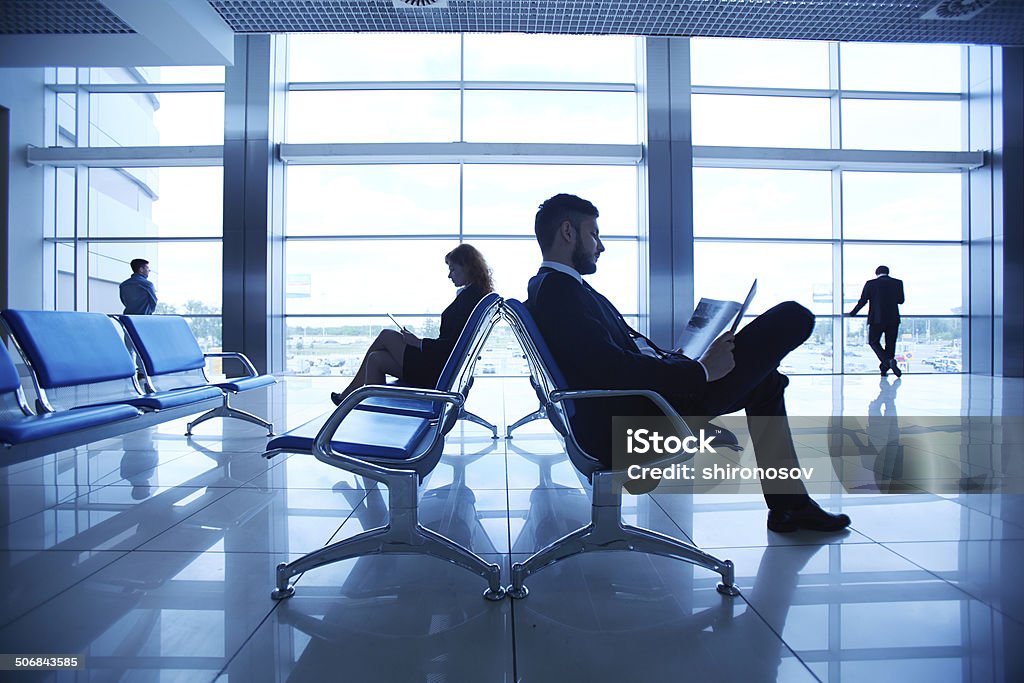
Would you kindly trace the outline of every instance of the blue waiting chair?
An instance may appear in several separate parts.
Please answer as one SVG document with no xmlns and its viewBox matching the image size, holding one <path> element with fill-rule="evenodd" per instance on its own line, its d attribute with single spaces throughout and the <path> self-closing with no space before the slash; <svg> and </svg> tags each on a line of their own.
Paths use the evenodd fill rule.
<svg viewBox="0 0 1024 683">
<path fill-rule="evenodd" d="M 294 561 L 278 565 L 273 599 L 287 598 L 294 594 L 291 578 L 311 569 L 352 558 L 376 554 L 426 554 L 460 566 L 484 578 L 489 583 L 484 595 L 489 600 L 499 600 L 505 596 L 500 581 L 500 568 L 443 535 L 421 525 L 419 521 L 419 484 L 437 466 L 444 448 L 444 425 L 454 421 L 464 401 L 459 393 L 369 384 L 351 393 L 320 427 L 319 418 L 271 440 L 265 458 L 286 452 L 311 453 L 320 461 L 388 487 L 388 523 L 312 552 Z M 441 406 L 439 417 L 435 418 L 354 409 L 361 401 L 373 398 L 400 399 Z"/>
<path fill-rule="evenodd" d="M 140 409 L 149 416 L 140 427 L 205 410 L 221 402 L 224 392 L 213 386 L 178 389 L 145 394 L 137 382 L 135 364 L 114 321 L 102 314 L 83 312 L 5 310 L 0 314 L 31 374 L 37 397 L 37 412 L 44 413 L 102 405 L 125 405 Z"/>
<path fill-rule="evenodd" d="M 716 589 L 724 595 L 734 596 L 740 594 L 734 583 L 734 568 L 731 561 L 718 559 L 693 545 L 660 533 L 622 523 L 621 505 L 622 487 L 627 478 L 624 471 L 612 469 L 584 450 L 574 436 L 572 422 L 575 401 L 629 396 L 646 398 L 658 407 L 674 424 L 681 433 L 690 434 L 684 421 L 661 395 L 649 390 L 569 390 L 566 380 L 525 305 L 512 298 L 503 303 L 503 314 L 524 350 L 544 413 L 558 433 L 563 437 L 569 459 L 582 477 L 592 485 L 592 518 L 590 523 L 566 535 L 535 553 L 527 559 L 512 566 L 512 580 L 507 592 L 515 599 L 525 598 L 529 593 L 524 581 L 532 574 L 561 560 L 584 552 L 614 550 L 628 550 L 675 558 L 718 572 L 723 579 Z"/>
<path fill-rule="evenodd" d="M 388 519 L 386 524 L 325 547 L 277 568 L 277 586 L 271 596 L 278 600 L 295 594 L 290 579 L 304 571 L 347 559 L 374 554 L 424 554 L 448 561 L 483 577 L 489 584 L 483 596 L 492 601 L 504 598 L 499 565 L 489 563 L 464 546 L 420 524 L 420 483 L 437 466 L 443 452 L 444 438 L 458 420 L 469 414 L 463 409 L 478 353 L 495 321 L 500 317 L 500 297 L 493 293 L 477 304 L 446 364 L 436 390 L 420 389 L 391 385 L 367 385 L 355 391 L 326 419 L 316 418 L 267 442 L 267 459 L 282 453 L 312 454 L 321 461 L 388 487 Z"/>
<path fill-rule="evenodd" d="M 122 315 L 113 317 L 119 320 L 141 361 L 148 389 L 153 392 L 169 389 L 202 386 L 212 386 L 222 391 L 222 403 L 187 424 L 186 436 L 191 436 L 194 426 L 217 417 L 240 419 L 266 428 L 269 436 L 273 436 L 273 424 L 253 414 L 230 406 L 229 396 L 274 384 L 277 380 L 271 375 L 260 375 L 246 355 L 236 352 L 217 352 L 203 353 L 185 318 L 173 315 Z M 246 376 L 211 383 L 205 373 L 206 360 L 210 358 L 231 358 L 240 362 L 248 372 Z"/>
<path fill-rule="evenodd" d="M 3 466 L 32 457 L 76 447 L 95 440 L 134 429 L 133 423 L 141 414 L 140 409 L 127 405 L 109 405 L 46 413 L 39 415 L 33 413 L 27 404 L 16 368 L 6 350 L 0 350 L 0 448 Z"/>
</svg>

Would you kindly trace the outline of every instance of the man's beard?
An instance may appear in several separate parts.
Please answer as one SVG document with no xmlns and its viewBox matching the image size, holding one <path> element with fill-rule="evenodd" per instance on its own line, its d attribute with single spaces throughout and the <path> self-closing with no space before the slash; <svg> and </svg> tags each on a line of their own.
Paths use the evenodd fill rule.
<svg viewBox="0 0 1024 683">
<path fill-rule="evenodd" d="M 587 275 L 595 273 L 597 269 L 596 264 L 596 257 L 587 255 L 581 248 L 581 245 L 578 243 L 572 255 L 572 266 L 582 275 Z"/>
</svg>

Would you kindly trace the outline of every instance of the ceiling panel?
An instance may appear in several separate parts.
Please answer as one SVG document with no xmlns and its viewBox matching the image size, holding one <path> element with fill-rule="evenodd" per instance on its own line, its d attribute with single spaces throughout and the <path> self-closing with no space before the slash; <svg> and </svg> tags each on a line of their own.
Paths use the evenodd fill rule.
<svg viewBox="0 0 1024 683">
<path fill-rule="evenodd" d="M 207 0 L 233 32 L 245 33 L 282 32 L 515 32 L 569 34 L 618 34 L 664 36 L 706 36 L 854 41 L 937 42 L 1024 45 L 1024 0 L 636 0 L 448 0 L 446 6 L 407 7 L 393 0 Z M 132 27 L 107 7 L 117 4 L 98 0 L 0 0 L 0 34 L 82 34 L 133 33 Z"/>
<path fill-rule="evenodd" d="M 1012 45 L 1024 44 L 1024 3 L 1019 0 L 893 0 L 886 1 L 778 0 L 695 0 L 689 1 L 641 0 L 636 2 L 619 0 L 449 0 L 447 7 L 396 8 L 392 1 L 322 0 L 209 0 L 211 4 L 236 32 L 406 31 L 415 32 L 531 32 L 565 34 L 631 34 L 862 41 L 985 43 Z M 922 19 L 925 14 L 952 18 Z"/>
<path fill-rule="evenodd" d="M 60 0 L 56 1 L 38 0 L 0 0 L 0 34 L 118 34 L 133 33 L 133 29 L 111 11 L 101 2 L 90 0 Z"/>
</svg>

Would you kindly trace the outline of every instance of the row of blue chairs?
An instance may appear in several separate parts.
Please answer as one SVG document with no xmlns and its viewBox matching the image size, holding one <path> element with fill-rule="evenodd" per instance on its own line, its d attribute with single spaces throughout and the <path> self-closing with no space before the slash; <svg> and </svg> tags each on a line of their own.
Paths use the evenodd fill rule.
<svg viewBox="0 0 1024 683">
<path fill-rule="evenodd" d="M 447 561 L 482 576 L 487 582 L 486 599 L 525 598 L 527 577 L 566 558 L 588 551 L 627 550 L 676 558 L 721 574 L 720 594 L 736 596 L 733 563 L 712 556 L 677 538 L 621 523 L 621 492 L 626 472 L 610 468 L 580 446 L 574 434 L 571 419 L 576 401 L 621 396 L 643 396 L 660 408 L 682 433 L 690 433 L 684 421 L 661 396 L 648 390 L 624 391 L 571 391 L 524 303 L 492 294 L 480 301 L 468 320 L 436 387 L 431 390 L 390 386 L 365 386 L 353 393 L 325 419 L 320 418 L 269 441 L 266 458 L 283 453 L 311 454 L 322 462 L 388 487 L 388 520 L 384 524 L 277 566 L 275 600 L 293 596 L 292 578 L 305 571 L 355 557 L 388 553 L 421 553 Z M 525 353 L 541 407 L 536 414 L 548 419 L 565 443 L 566 452 L 584 483 L 592 489 L 592 520 L 512 567 L 512 582 L 507 588 L 500 583 L 500 569 L 464 546 L 419 524 L 419 484 L 439 464 L 446 434 L 465 411 L 464 405 L 478 355 L 492 327 L 501 319 L 507 321 Z"/>
<path fill-rule="evenodd" d="M 34 408 L 29 406 L 16 366 L 7 353 L 0 353 L 0 452 L 6 464 L 64 450 L 176 418 L 207 411 L 188 425 L 187 435 L 195 425 L 217 416 L 238 418 L 261 425 L 273 433 L 272 423 L 230 406 L 228 396 L 275 383 L 274 376 L 259 374 L 243 354 L 204 354 L 185 319 L 177 316 L 116 316 L 116 321 L 102 314 L 83 312 L 4 310 L 0 319 L 27 368 L 35 396 Z M 247 376 L 213 383 L 205 375 L 206 359 L 212 356 L 236 358 L 246 368 Z"/>
</svg>

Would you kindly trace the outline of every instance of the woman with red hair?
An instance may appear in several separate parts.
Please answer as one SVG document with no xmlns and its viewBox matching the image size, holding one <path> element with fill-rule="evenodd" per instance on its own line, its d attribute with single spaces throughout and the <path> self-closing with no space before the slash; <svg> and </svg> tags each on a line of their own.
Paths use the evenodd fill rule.
<svg viewBox="0 0 1024 683">
<path fill-rule="evenodd" d="M 369 348 L 353 379 L 343 392 L 332 392 L 331 399 L 337 405 L 359 387 L 369 384 L 384 384 L 387 375 L 401 379 L 405 385 L 424 388 L 434 388 L 444 366 L 476 304 L 487 294 L 494 290 L 491 272 L 481 253 L 471 245 L 463 243 L 444 256 L 449 269 L 448 277 L 459 290 L 455 300 L 442 312 L 438 339 L 422 339 L 404 329 L 400 331 L 389 329 L 382 330 Z"/>
</svg>

